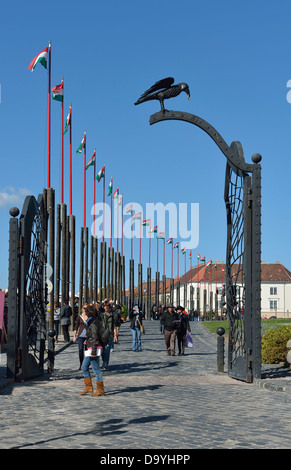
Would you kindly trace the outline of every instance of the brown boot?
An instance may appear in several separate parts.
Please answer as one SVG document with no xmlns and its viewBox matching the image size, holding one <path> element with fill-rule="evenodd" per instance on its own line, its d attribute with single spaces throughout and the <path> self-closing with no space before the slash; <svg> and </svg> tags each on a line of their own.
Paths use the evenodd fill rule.
<svg viewBox="0 0 291 470">
<path fill-rule="evenodd" d="M 104 384 L 103 381 L 99 381 L 101 382 L 96 382 L 97 388 L 96 392 L 95 393 L 91 393 L 91 396 L 100 396 L 105 394 L 104 388 Z"/>
<path fill-rule="evenodd" d="M 84 390 L 79 393 L 82 395 L 87 394 L 93 392 L 93 390 L 92 381 L 90 377 L 88 378 L 84 378 L 85 388 Z"/>
</svg>

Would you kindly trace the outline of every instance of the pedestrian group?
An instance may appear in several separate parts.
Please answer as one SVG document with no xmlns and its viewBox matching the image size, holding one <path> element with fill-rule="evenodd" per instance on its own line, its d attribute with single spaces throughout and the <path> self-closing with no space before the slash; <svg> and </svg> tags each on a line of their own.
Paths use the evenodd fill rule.
<svg viewBox="0 0 291 470">
<path fill-rule="evenodd" d="M 101 303 L 94 303 L 82 305 L 81 313 L 76 317 L 73 340 L 78 345 L 79 367 L 83 374 L 85 387 L 79 394 L 83 395 L 100 396 L 105 394 L 102 372 L 108 369 L 110 358 L 110 354 L 114 349 L 114 344 L 118 344 L 118 335 L 120 327 L 124 319 L 122 315 L 123 311 L 121 306 L 111 300 L 106 299 Z M 171 303 L 166 306 L 162 306 L 154 312 L 160 319 L 160 332 L 164 334 L 167 355 L 174 356 L 176 352 L 175 347 L 177 341 L 179 355 L 184 355 L 187 334 L 191 334 L 189 319 L 188 315 L 182 306 L 175 308 Z M 131 352 L 142 352 L 142 335 L 144 331 L 143 321 L 144 315 L 137 304 L 133 306 L 128 315 L 132 337 Z M 65 342 L 70 341 L 69 328 L 71 321 L 72 309 L 66 300 L 61 310 L 57 302 L 54 307 L 54 316 L 56 336 L 58 342 L 59 328 L 61 324 Z M 96 390 L 94 393 L 92 379 L 90 373 L 90 365 L 96 380 Z M 102 365 L 99 364 L 102 358 Z"/>
</svg>

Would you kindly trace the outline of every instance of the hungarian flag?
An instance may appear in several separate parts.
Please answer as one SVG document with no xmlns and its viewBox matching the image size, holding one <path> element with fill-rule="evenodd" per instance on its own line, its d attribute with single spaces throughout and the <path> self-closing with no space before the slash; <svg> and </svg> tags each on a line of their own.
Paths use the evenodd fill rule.
<svg viewBox="0 0 291 470">
<path fill-rule="evenodd" d="M 131 212 L 133 210 L 132 205 L 131 203 L 131 205 L 127 207 L 126 212 Z"/>
<path fill-rule="evenodd" d="M 197 255 L 198 260 L 203 261 L 201 262 L 205 262 L 205 256 L 202 258 L 198 252 L 198 257 Z"/>
<path fill-rule="evenodd" d="M 142 221 L 142 225 L 145 226 L 151 225 L 150 224 L 150 219 L 146 219 Z"/>
<path fill-rule="evenodd" d="M 150 231 L 150 233 L 157 233 L 157 230 L 158 226 L 153 227 Z"/>
<path fill-rule="evenodd" d="M 172 247 L 174 248 L 178 248 L 179 246 L 179 242 L 178 242 Z"/>
<path fill-rule="evenodd" d="M 64 134 L 65 135 L 67 133 L 69 125 L 71 125 L 71 107 L 70 105 L 70 110 L 68 115 L 66 119 Z"/>
<path fill-rule="evenodd" d="M 160 239 L 164 239 L 165 237 L 165 233 L 163 232 L 158 232 L 157 234 L 157 238 Z"/>
<path fill-rule="evenodd" d="M 206 265 L 206 266 L 210 266 L 212 264 L 212 260 L 209 260 Z"/>
<path fill-rule="evenodd" d="M 185 247 L 181 249 L 181 253 L 184 254 L 186 253 L 186 248 Z"/>
<path fill-rule="evenodd" d="M 87 164 L 85 168 L 87 170 L 90 166 L 94 166 L 95 162 L 96 154 L 95 150 L 93 155 Z"/>
<path fill-rule="evenodd" d="M 139 213 L 135 213 L 133 216 L 133 220 L 140 220 L 141 218 L 141 212 L 137 212 Z"/>
<path fill-rule="evenodd" d="M 122 203 L 123 197 L 123 195 L 119 195 L 121 196 L 118 198 L 117 206 L 118 206 Z"/>
<path fill-rule="evenodd" d="M 113 199 L 116 199 L 118 197 L 119 193 L 119 188 L 118 186 L 113 195 Z"/>
<path fill-rule="evenodd" d="M 173 238 L 169 238 L 166 242 L 168 244 L 173 244 Z"/>
<path fill-rule="evenodd" d="M 101 179 L 105 177 L 105 164 L 98 173 L 96 177 L 96 178 L 99 183 Z"/>
<path fill-rule="evenodd" d="M 190 251 L 189 253 L 189 257 L 191 260 L 192 256 L 192 251 Z"/>
<path fill-rule="evenodd" d="M 82 153 L 84 146 L 85 148 L 86 142 L 86 133 L 84 133 L 84 136 L 82 140 L 80 145 L 77 150 L 76 153 Z"/>
<path fill-rule="evenodd" d="M 109 197 L 112 193 L 113 181 L 113 179 L 112 176 L 108 187 L 108 195 Z"/>
<path fill-rule="evenodd" d="M 51 91 L 52 91 L 52 99 L 62 102 L 63 102 L 63 94 L 64 96 L 63 89 L 63 83 L 59 84 L 61 85 L 57 85 L 53 87 Z"/>
<path fill-rule="evenodd" d="M 29 70 L 33 71 L 37 64 L 38 63 L 39 63 L 46 68 L 47 68 L 47 61 L 48 47 L 47 47 L 37 55 L 31 62 L 28 67 Z"/>
</svg>

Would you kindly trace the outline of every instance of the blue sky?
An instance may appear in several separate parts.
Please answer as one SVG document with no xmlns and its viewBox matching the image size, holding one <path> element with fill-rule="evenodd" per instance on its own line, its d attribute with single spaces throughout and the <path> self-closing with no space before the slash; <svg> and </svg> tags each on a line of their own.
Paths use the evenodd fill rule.
<svg viewBox="0 0 291 470">
<path fill-rule="evenodd" d="M 106 188 L 112 175 L 115 189 L 118 184 L 125 203 L 136 202 L 144 207 L 147 202 L 199 203 L 199 246 L 192 251 L 194 261 L 198 252 L 208 260 L 225 260 L 226 244 L 226 216 L 223 196 L 224 190 L 225 158 L 207 135 L 197 128 L 181 122 L 165 122 L 150 126 L 148 117 L 160 109 L 157 101 L 134 106 L 136 99 L 157 80 L 172 75 L 176 82 L 187 82 L 191 92 L 190 102 L 184 93 L 167 104 L 167 108 L 189 112 L 202 117 L 215 127 L 229 145 L 236 140 L 242 143 L 246 161 L 251 163 L 251 155 L 258 152 L 262 155 L 262 259 L 268 262 L 280 261 L 291 270 L 290 236 L 291 104 L 287 100 L 287 83 L 291 76 L 290 2 L 224 0 L 203 2 L 194 0 L 174 1 L 112 1 L 57 2 L 53 0 L 47 4 L 29 0 L 8 2 L 1 6 L 0 56 L 1 70 L 0 138 L 1 142 L 0 210 L 1 233 L 0 238 L 1 255 L 0 288 L 8 288 L 8 236 L 9 208 L 15 205 L 21 209 L 26 194 L 38 195 L 46 185 L 47 133 L 47 71 L 39 64 L 32 74 L 27 68 L 31 60 L 52 41 L 52 86 L 59 84 L 63 76 L 65 85 L 65 117 L 71 102 L 73 107 L 73 209 L 77 222 L 77 248 L 83 217 L 83 156 L 75 154 L 86 129 L 87 135 L 87 160 L 97 148 L 97 170 L 106 164 Z M 53 101 L 51 105 L 52 115 L 51 153 L 52 163 L 51 184 L 56 193 L 56 203 L 60 203 L 60 103 Z M 65 137 L 65 203 L 69 203 L 68 171 L 69 139 Z M 87 184 L 87 220 L 89 225 L 93 188 Z M 142 259 L 146 267 L 148 260 L 148 239 L 142 243 Z M 170 248 L 166 246 L 166 273 L 170 276 Z M 156 266 L 156 243 L 152 242 L 152 268 Z M 124 240 L 124 253 L 130 259 L 130 240 Z M 139 243 L 134 238 L 134 257 L 138 261 Z M 97 187 L 97 200 L 102 201 L 102 188 L 100 183 Z"/>
</svg>

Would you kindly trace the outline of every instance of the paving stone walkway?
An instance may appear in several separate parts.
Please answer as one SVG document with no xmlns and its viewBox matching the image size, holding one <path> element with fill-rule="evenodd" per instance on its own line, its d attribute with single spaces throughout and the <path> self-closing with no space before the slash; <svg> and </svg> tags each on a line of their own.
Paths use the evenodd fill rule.
<svg viewBox="0 0 291 470">
<path fill-rule="evenodd" d="M 122 324 L 118 343 L 111 354 L 109 370 L 104 373 L 105 397 L 80 396 L 79 392 L 83 389 L 82 373 L 79 369 L 77 345 L 58 342 L 54 376 L 45 373 L 43 377 L 21 383 L 7 384 L 0 391 L 0 449 L 101 449 L 105 450 L 122 449 L 273 449 L 291 449 L 291 408 L 290 377 L 287 373 L 280 378 L 278 368 L 267 370 L 262 380 L 249 384 L 230 378 L 226 373 L 217 373 L 216 346 L 216 336 L 211 334 L 198 322 L 191 322 L 194 349 L 187 349 L 185 356 L 166 356 L 164 336 L 159 332 L 159 321 L 145 321 L 146 334 L 142 336 L 142 352 L 132 352 L 129 323 Z"/>
</svg>

